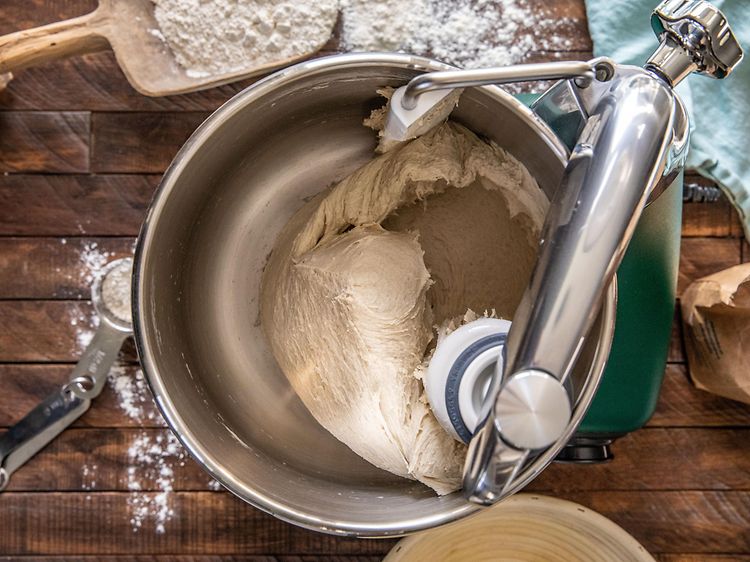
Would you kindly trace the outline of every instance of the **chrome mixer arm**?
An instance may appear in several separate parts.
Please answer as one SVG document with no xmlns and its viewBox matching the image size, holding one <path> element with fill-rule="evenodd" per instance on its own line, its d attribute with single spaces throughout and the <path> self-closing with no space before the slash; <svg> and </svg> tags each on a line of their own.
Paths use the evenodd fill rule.
<svg viewBox="0 0 750 562">
<path fill-rule="evenodd" d="M 472 442 L 463 486 L 471 499 L 480 503 L 493 503 L 510 480 L 498 476 L 498 468 L 510 478 L 517 468 L 508 466 L 508 458 L 520 460 L 553 444 L 568 426 L 572 409 L 567 380 L 589 329 L 597 315 L 604 289 L 611 281 L 647 199 L 666 171 L 675 122 L 675 99 L 670 87 L 644 72 L 612 80 L 611 85 L 595 106 L 571 155 L 561 184 L 554 197 L 543 230 L 538 260 L 525 294 L 514 316 L 506 351 L 504 377 L 495 376 L 496 399 L 489 402 L 485 420 Z M 488 461 L 486 447 L 493 447 L 500 462 Z M 514 456 L 507 449 L 516 449 Z"/>
<path fill-rule="evenodd" d="M 686 112 L 671 88 L 695 69 L 723 78 L 741 58 L 741 49 L 726 48 L 734 39 L 720 12 L 704 1 L 668 0 L 655 10 L 657 21 L 669 23 L 661 35 L 662 44 L 644 69 L 603 63 L 606 70 L 593 85 L 567 83 L 585 113 L 585 123 L 573 149 L 563 179 L 555 194 L 542 232 L 538 260 L 523 298 L 515 314 L 506 347 L 502 373 L 495 376 L 470 447 L 464 471 L 464 494 L 473 502 L 486 505 L 499 500 L 526 461 L 559 440 L 570 423 L 572 408 L 569 375 L 599 309 L 604 290 L 611 282 L 650 194 L 682 167 L 686 153 L 688 126 Z M 722 45 L 721 63 L 713 46 Z"/>
</svg>

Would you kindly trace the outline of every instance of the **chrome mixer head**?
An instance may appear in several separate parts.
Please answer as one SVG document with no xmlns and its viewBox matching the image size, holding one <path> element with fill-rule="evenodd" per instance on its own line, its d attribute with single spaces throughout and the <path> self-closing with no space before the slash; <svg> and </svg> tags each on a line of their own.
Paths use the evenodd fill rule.
<svg viewBox="0 0 750 562">
<path fill-rule="evenodd" d="M 569 378 L 600 307 L 605 290 L 611 285 L 643 209 L 653 194 L 673 182 L 685 163 L 688 123 L 685 107 L 672 88 L 693 71 L 723 79 L 742 58 L 742 51 L 721 11 L 703 0 L 667 0 L 658 6 L 651 21 L 662 43 L 642 69 L 599 59 L 585 63 L 554 63 L 481 70 L 430 73 L 413 79 L 393 101 L 419 109 L 418 96 L 436 89 L 554 77 L 565 78 L 539 99 L 541 103 L 568 94 L 582 121 L 560 185 L 554 195 L 543 229 L 537 262 L 506 339 L 503 335 L 502 361 L 496 361 L 494 373 L 488 368 L 501 340 L 489 344 L 490 331 L 471 337 L 473 327 L 468 324 L 438 344 L 426 383 L 429 397 L 439 420 L 449 431 L 463 440 L 470 439 L 463 480 L 465 497 L 474 503 L 489 505 L 504 497 L 529 459 L 560 450 L 576 426 Z M 482 380 L 481 392 L 464 390 L 464 395 L 480 396 L 478 414 L 468 425 L 461 407 L 461 378 Z M 421 112 L 433 111 L 435 106 L 425 102 Z M 389 118 L 399 115 L 391 108 Z"/>
</svg>

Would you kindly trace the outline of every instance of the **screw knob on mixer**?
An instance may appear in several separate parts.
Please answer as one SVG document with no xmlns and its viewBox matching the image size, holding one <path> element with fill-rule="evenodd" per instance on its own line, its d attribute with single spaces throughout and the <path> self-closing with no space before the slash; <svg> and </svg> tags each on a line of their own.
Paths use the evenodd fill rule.
<svg viewBox="0 0 750 562">
<path fill-rule="evenodd" d="M 675 86 L 693 71 L 718 79 L 725 78 L 743 58 L 743 51 L 722 12 L 708 2 L 701 0 L 665 0 L 653 12 L 651 22 L 654 31 L 661 41 L 661 45 L 649 59 L 645 67 L 656 72 Z"/>
<path fill-rule="evenodd" d="M 505 384 L 498 395 L 495 406 L 496 423 L 503 438 L 508 444 L 520 449 L 539 450 L 550 446 L 561 436 L 569 424 L 571 416 L 571 403 L 568 392 L 558 379 L 543 371 L 528 369 L 514 374 Z"/>
</svg>

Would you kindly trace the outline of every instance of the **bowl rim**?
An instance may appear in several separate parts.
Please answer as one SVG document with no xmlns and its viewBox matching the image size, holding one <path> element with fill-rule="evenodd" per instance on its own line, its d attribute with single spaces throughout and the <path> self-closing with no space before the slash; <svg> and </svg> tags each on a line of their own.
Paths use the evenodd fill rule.
<svg viewBox="0 0 750 562">
<path fill-rule="evenodd" d="M 304 76 L 347 68 L 381 66 L 426 72 L 455 69 L 450 65 L 421 56 L 392 53 L 352 53 L 326 56 L 297 64 L 274 73 L 239 92 L 210 115 L 191 135 L 168 166 L 154 195 L 138 236 L 134 258 L 132 293 L 132 310 L 134 338 L 141 366 L 158 408 L 174 434 L 192 457 L 227 490 L 249 504 L 284 521 L 307 529 L 335 535 L 377 538 L 396 537 L 446 524 L 476 512 L 481 507 L 468 503 L 433 514 L 410 518 L 396 518 L 388 524 L 371 524 L 319 516 L 293 508 L 269 497 L 234 475 L 212 456 L 196 437 L 186 420 L 171 399 L 162 380 L 155 346 L 156 336 L 146 314 L 148 299 L 144 265 L 152 247 L 159 218 L 188 163 L 218 129 L 253 102 L 286 84 Z M 617 293 L 615 276 L 603 299 L 600 334 L 587 381 L 577 401 L 568 429 L 555 444 L 540 455 L 522 472 L 510 488 L 512 494 L 521 489 L 548 465 L 571 437 L 582 420 L 597 388 L 606 364 L 614 332 Z M 564 165 L 570 152 L 546 123 L 527 106 L 497 86 L 482 86 L 498 102 L 509 106 L 531 126 L 539 132 L 548 146 Z"/>
</svg>

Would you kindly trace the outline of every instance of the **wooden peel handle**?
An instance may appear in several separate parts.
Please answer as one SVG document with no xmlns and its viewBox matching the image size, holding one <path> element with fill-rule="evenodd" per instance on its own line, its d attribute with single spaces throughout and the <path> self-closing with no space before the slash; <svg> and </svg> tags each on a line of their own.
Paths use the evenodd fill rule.
<svg viewBox="0 0 750 562">
<path fill-rule="evenodd" d="M 39 27 L 13 33 L 0 37 L 0 74 L 11 72 L 67 56 L 105 50 L 109 44 L 101 32 L 96 11 L 83 16 Z"/>
</svg>

